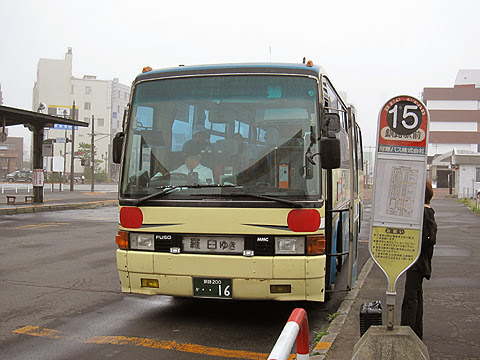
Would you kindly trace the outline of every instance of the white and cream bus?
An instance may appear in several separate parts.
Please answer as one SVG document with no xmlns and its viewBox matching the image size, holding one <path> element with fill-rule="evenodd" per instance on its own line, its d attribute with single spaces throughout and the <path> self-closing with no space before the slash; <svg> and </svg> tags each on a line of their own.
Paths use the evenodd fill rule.
<svg viewBox="0 0 480 360">
<path fill-rule="evenodd" d="M 308 63 L 299 64 L 234 64 L 181 67 L 157 70 L 145 69 L 133 82 L 130 102 L 124 118 L 124 131 L 117 134 L 113 142 L 113 158 L 122 166 L 119 193 L 120 227 L 116 237 L 118 269 L 123 292 L 191 297 L 263 300 L 295 300 L 324 301 L 334 286 L 337 270 L 348 269 L 349 287 L 356 276 L 357 249 L 363 182 L 361 135 L 353 108 L 346 105 L 321 67 Z"/>
</svg>

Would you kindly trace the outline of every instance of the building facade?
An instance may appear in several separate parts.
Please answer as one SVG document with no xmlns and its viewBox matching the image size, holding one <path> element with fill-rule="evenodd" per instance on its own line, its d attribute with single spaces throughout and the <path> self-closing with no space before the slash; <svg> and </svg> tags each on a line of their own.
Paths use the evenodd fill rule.
<svg viewBox="0 0 480 360">
<path fill-rule="evenodd" d="M 435 187 L 454 187 L 461 179 L 455 179 L 456 173 L 452 167 L 452 154 L 474 154 L 480 152 L 480 70 L 460 70 L 458 74 L 453 88 L 424 88 L 423 95 L 423 101 L 429 110 L 430 114 L 430 130 L 428 152 L 430 168 L 429 175 Z"/>
<path fill-rule="evenodd" d="M 455 187 L 456 193 L 459 198 L 468 197 L 466 198 L 477 197 L 480 193 L 480 153 L 474 154 L 459 154 L 453 153 L 452 160 L 452 168 L 454 169 L 456 176 Z"/>
<path fill-rule="evenodd" d="M 8 137 L 4 142 L 0 142 L 0 180 L 4 180 L 7 174 L 11 173 L 16 170 L 23 170 L 23 138 L 17 137 Z M 8 129 L 5 129 L 5 130 L 8 135 Z"/>
<path fill-rule="evenodd" d="M 92 75 L 85 75 L 81 78 L 73 76 L 72 67 L 73 53 L 70 47 L 64 59 L 40 59 L 37 66 L 37 79 L 33 88 L 32 109 L 36 111 L 43 103 L 49 114 L 60 116 L 70 117 L 71 110 L 74 102 L 77 110 L 76 119 L 89 123 L 95 121 L 94 125 L 96 160 L 102 160 L 100 167 L 106 171 L 108 179 L 117 179 L 119 169 L 117 164 L 113 164 L 111 156 L 111 141 L 116 132 L 121 131 L 123 114 L 129 100 L 130 87 L 119 83 L 119 79 L 107 80 L 101 80 Z M 71 158 L 71 144 L 64 144 L 64 138 L 71 139 L 72 131 L 70 127 L 62 126 L 58 126 L 47 130 L 44 138 L 55 141 L 53 157 L 62 157 L 65 164 L 70 164 Z M 75 152 L 81 143 L 91 144 L 92 126 L 75 129 Z M 76 174 L 91 171 L 81 165 L 80 158 L 76 158 L 74 166 Z M 53 171 L 50 160 L 45 162 L 46 171 Z M 65 173 L 69 173 L 71 168 L 67 165 Z"/>
</svg>

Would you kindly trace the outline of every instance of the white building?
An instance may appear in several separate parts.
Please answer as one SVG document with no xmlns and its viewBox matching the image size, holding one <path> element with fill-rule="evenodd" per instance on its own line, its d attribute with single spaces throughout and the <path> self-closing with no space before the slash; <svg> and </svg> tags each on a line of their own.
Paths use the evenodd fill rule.
<svg viewBox="0 0 480 360">
<path fill-rule="evenodd" d="M 459 70 L 455 83 L 454 88 L 424 88 L 423 95 L 423 100 L 430 112 L 430 131 L 428 149 L 430 172 L 430 177 L 434 186 L 439 188 L 452 187 L 461 180 L 456 178 L 464 172 L 454 172 L 451 166 L 452 162 L 452 154 L 480 153 L 480 70 Z"/>
<path fill-rule="evenodd" d="M 77 109 L 77 120 L 91 123 L 92 115 L 95 120 L 94 127 L 95 137 L 96 159 L 102 161 L 101 168 L 105 169 L 110 179 L 117 179 L 119 167 L 111 162 L 111 141 L 116 132 L 121 131 L 123 115 L 124 110 L 129 100 L 130 87 L 119 83 L 118 79 L 108 80 L 100 80 L 92 75 L 85 75 L 81 78 L 73 77 L 72 72 L 72 62 L 73 54 L 70 47 L 64 59 L 40 59 L 37 68 L 37 80 L 34 85 L 32 109 L 36 111 L 41 103 L 45 103 L 49 114 L 69 117 L 74 102 Z M 67 136 L 71 140 L 71 130 L 62 127 L 46 130 L 45 139 L 59 139 L 54 146 L 54 156 L 63 157 L 66 149 L 67 157 L 63 162 L 67 164 L 66 173 L 70 171 L 71 144 L 57 143 Z M 75 151 L 77 151 L 80 143 L 91 144 L 91 125 L 87 128 L 81 127 L 75 130 Z M 81 165 L 80 160 L 75 159 L 75 173 L 82 173 L 84 169 Z M 47 170 L 52 170 L 48 161 Z"/>
<path fill-rule="evenodd" d="M 452 158 L 452 166 L 454 169 L 456 174 L 455 179 L 455 185 L 456 193 L 459 198 L 468 197 L 476 197 L 480 190 L 480 154 L 458 154 L 454 152 Z"/>
</svg>

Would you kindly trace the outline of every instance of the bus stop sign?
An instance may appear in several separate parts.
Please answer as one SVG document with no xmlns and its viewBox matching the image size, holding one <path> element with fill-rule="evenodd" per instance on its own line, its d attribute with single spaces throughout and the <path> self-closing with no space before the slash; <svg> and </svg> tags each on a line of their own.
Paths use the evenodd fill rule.
<svg viewBox="0 0 480 360">
<path fill-rule="evenodd" d="M 388 281 L 387 294 L 387 305 L 391 306 L 393 310 L 396 282 L 402 273 L 414 264 L 419 255 L 421 247 L 421 231 L 422 227 L 427 159 L 428 130 L 429 114 L 424 104 L 419 100 L 410 96 L 398 96 L 389 100 L 380 110 L 378 122 L 377 151 L 375 162 L 375 169 L 372 214 L 372 226 L 369 244 L 370 254 L 379 267 L 384 271 Z M 390 324 L 388 314 L 387 319 L 389 327 L 393 327 L 393 317 Z"/>
<path fill-rule="evenodd" d="M 427 134 L 428 122 L 428 111 L 422 102 L 410 96 L 398 96 L 390 100 L 385 104 L 380 113 L 379 133 L 378 142 L 378 152 L 389 154 L 422 155 L 426 155 Z"/>
</svg>

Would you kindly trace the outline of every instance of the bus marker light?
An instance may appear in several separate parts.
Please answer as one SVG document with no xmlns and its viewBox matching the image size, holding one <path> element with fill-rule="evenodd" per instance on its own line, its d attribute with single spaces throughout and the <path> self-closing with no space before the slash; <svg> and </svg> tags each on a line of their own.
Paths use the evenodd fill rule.
<svg viewBox="0 0 480 360">
<path fill-rule="evenodd" d="M 270 293 L 274 294 L 285 293 L 291 293 L 291 285 L 270 285 Z"/>
<path fill-rule="evenodd" d="M 287 218 L 287 222 L 289 229 L 295 232 L 313 232 L 318 230 L 321 222 L 321 218 L 319 212 L 315 209 L 296 209 L 290 211 Z"/>
<path fill-rule="evenodd" d="M 147 72 L 152 71 L 152 68 L 149 66 L 147 66 L 142 69 L 142 73 L 143 73 Z"/>
<path fill-rule="evenodd" d="M 324 235 L 321 235 L 317 236 L 307 236 L 307 250 L 306 254 L 309 255 L 320 255 L 325 253 L 325 248 L 326 244 L 325 241 L 325 237 Z"/>
<path fill-rule="evenodd" d="M 118 235 L 116 235 L 115 240 L 116 238 L 116 242 L 119 248 L 124 250 L 128 250 L 129 246 L 128 237 L 129 239 L 129 233 L 125 231 L 118 231 Z"/>
<path fill-rule="evenodd" d="M 120 211 L 120 223 L 122 227 L 129 228 L 140 228 L 143 222 L 143 214 L 141 210 L 139 208 L 135 207 L 122 207 Z"/>
<path fill-rule="evenodd" d="M 308 67 L 312 67 L 313 65 L 313 61 L 309 60 L 309 62 L 308 60 L 306 66 Z"/>
<path fill-rule="evenodd" d="M 156 279 L 146 279 L 142 278 L 141 281 L 141 286 L 142 288 L 146 287 L 151 288 L 159 288 L 159 281 Z"/>
</svg>

